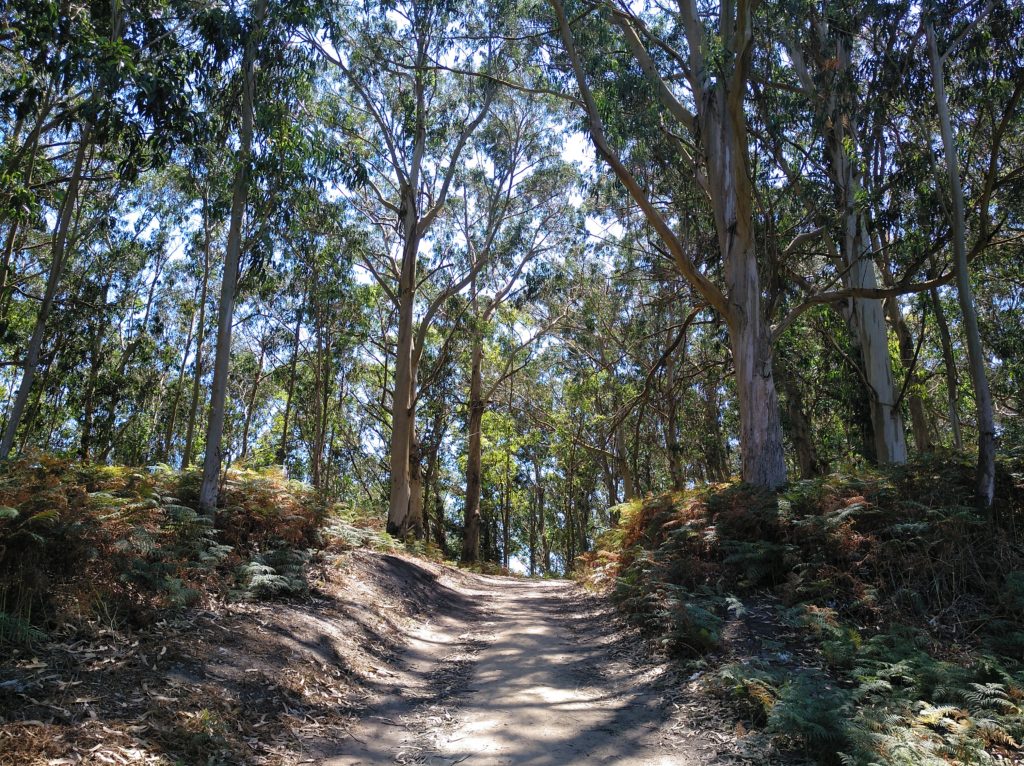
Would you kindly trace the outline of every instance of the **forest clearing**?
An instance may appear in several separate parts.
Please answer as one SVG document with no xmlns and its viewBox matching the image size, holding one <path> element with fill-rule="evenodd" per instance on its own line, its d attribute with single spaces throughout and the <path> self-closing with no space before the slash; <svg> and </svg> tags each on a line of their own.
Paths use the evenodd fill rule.
<svg viewBox="0 0 1024 766">
<path fill-rule="evenodd" d="M 119 763 L 178 764 L 789 764 L 929 766 L 1024 763 L 1024 7 L 1020 0 L 8 0 L 0 4 L 0 766 Z"/>
</svg>

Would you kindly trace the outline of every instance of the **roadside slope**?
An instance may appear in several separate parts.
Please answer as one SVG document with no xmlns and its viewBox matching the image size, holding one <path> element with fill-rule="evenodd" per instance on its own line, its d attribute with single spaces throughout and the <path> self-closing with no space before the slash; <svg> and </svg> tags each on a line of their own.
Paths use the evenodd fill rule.
<svg viewBox="0 0 1024 766">
<path fill-rule="evenodd" d="M 94 620 L 64 627 L 28 649 L 15 649 L 0 661 L 0 765 L 132 763 L 142 764 L 219 763 L 287 765 L 314 762 L 326 744 L 347 740 L 355 722 L 371 714 L 378 701 L 390 694 L 409 660 L 404 638 L 428 615 L 458 607 L 458 595 L 435 582 L 440 566 L 398 556 L 360 550 L 329 557 L 312 570 L 309 597 L 283 602 L 227 602 L 184 611 L 140 630 Z"/>
</svg>

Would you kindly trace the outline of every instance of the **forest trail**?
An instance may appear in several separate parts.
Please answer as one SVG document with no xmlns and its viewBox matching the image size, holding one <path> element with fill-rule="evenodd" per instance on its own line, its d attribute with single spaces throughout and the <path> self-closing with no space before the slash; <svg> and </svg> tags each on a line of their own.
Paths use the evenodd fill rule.
<svg viewBox="0 0 1024 766">
<path fill-rule="evenodd" d="M 445 587 L 451 589 L 450 610 L 416 629 L 410 639 L 401 671 L 393 680 L 396 693 L 382 695 L 348 737 L 323 759 L 332 766 L 403 763 L 437 766 L 563 766 L 569 764 L 606 764 L 657 766 L 719 763 L 721 735 L 691 729 L 679 720 L 680 705 L 669 704 L 679 687 L 671 688 L 659 667 L 631 667 L 624 657 L 632 648 L 624 645 L 607 604 L 566 581 L 525 580 L 452 573 L 441 576 Z"/>
</svg>

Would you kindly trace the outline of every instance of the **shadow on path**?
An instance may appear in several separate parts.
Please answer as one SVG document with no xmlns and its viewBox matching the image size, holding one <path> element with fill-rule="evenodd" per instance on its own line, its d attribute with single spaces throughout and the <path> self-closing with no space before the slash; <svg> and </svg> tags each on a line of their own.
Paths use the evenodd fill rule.
<svg viewBox="0 0 1024 766">
<path fill-rule="evenodd" d="M 478 598 L 488 606 L 494 637 L 480 655 L 466 692 L 458 698 L 457 728 L 436 739 L 436 752 L 425 763 L 463 763 L 484 766 L 556 766 L 603 763 L 644 766 L 696 763 L 684 754 L 667 748 L 660 735 L 669 715 L 661 695 L 653 685 L 616 662 L 602 638 L 612 630 L 607 615 L 595 614 L 579 602 L 575 587 L 565 582 L 500 580 L 478 591 Z"/>
</svg>

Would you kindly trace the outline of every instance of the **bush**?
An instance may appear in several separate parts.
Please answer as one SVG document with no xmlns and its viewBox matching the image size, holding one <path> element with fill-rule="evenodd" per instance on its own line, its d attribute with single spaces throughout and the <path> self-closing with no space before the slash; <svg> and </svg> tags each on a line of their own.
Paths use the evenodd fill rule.
<svg viewBox="0 0 1024 766">
<path fill-rule="evenodd" d="M 40 640 L 48 623 L 73 616 L 78 619 L 146 625 L 167 612 L 234 592 L 247 598 L 305 594 L 306 548 L 318 542 L 325 509 L 308 487 L 286 480 L 277 472 L 229 471 L 225 489 L 226 506 L 213 521 L 192 508 L 198 493 L 198 472 L 177 473 L 162 465 L 144 473 L 129 468 L 75 464 L 44 455 L 7 464 L 0 473 L 0 643 L 25 645 Z"/>
<path fill-rule="evenodd" d="M 684 493 L 667 493 L 624 508 L 618 528 L 601 539 L 599 549 L 581 558 L 581 577 L 595 587 L 608 587 L 627 620 L 671 654 L 691 658 L 719 649 L 727 605 L 744 598 L 774 610 L 764 591 L 782 602 L 777 621 L 802 627 L 802 641 L 816 654 L 819 666 L 763 662 L 728 664 L 712 674 L 712 687 L 764 731 L 826 763 L 946 764 L 991 762 L 991 755 L 1015 752 L 1024 738 L 1024 629 L 1024 547 L 1019 533 L 1024 509 L 1024 472 L 1018 463 L 999 463 L 994 519 L 973 507 L 973 466 L 961 458 L 938 455 L 904 467 L 795 482 L 776 495 L 738 484 Z"/>
</svg>

